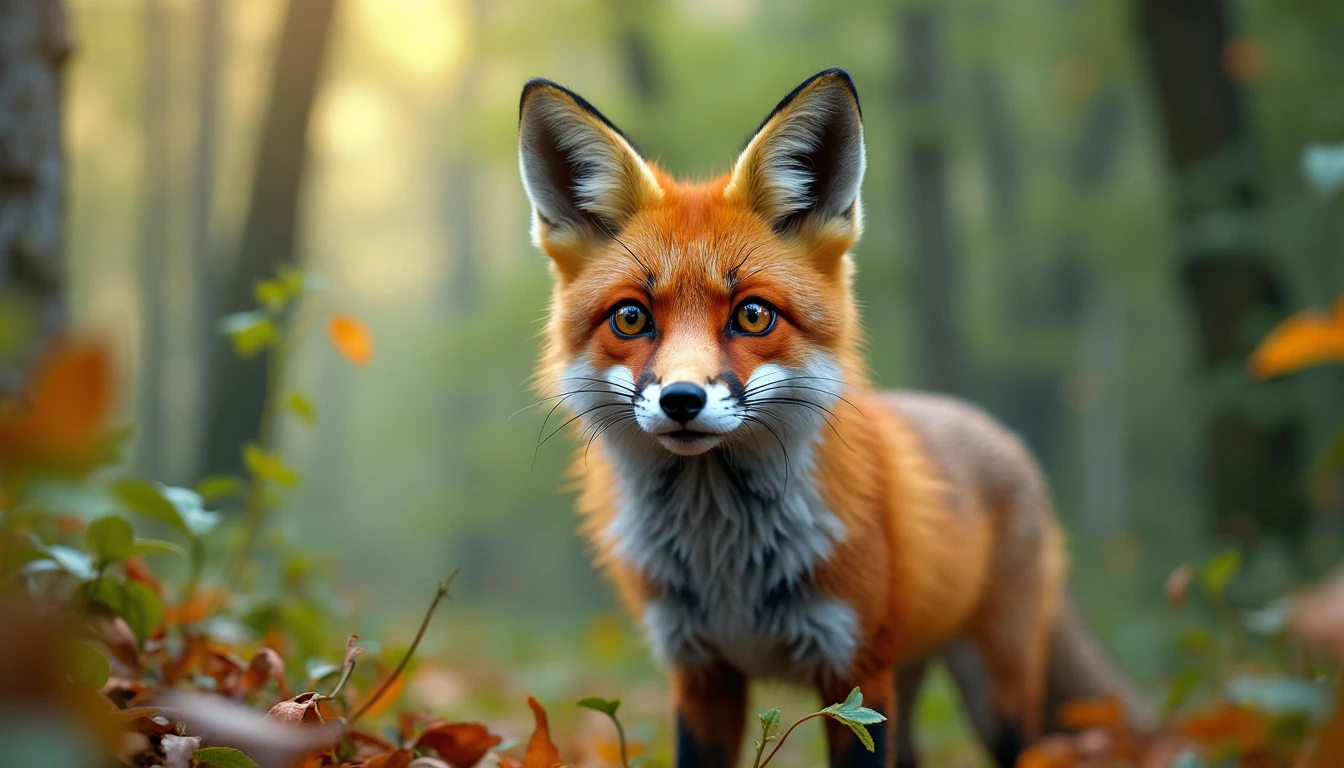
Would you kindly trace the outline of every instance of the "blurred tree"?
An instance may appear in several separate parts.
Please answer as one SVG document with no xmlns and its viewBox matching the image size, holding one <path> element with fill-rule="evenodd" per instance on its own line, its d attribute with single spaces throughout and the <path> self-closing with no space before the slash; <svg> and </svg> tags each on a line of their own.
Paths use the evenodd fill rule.
<svg viewBox="0 0 1344 768">
<path fill-rule="evenodd" d="M 279 264 L 294 261 L 301 185 L 307 152 L 308 122 L 320 78 L 336 0 L 291 0 L 280 40 L 270 100 L 261 138 L 241 249 L 227 282 L 220 309 L 224 314 L 240 311 L 254 305 L 253 284 L 260 278 L 274 272 Z M 265 361 L 241 361 L 226 351 L 222 342 L 217 340 L 212 347 L 220 352 L 212 360 L 206 468 L 215 472 L 240 467 L 239 445 L 255 438 L 265 392 Z"/>
<path fill-rule="evenodd" d="M 214 327 L 217 300 L 213 292 L 216 280 L 212 233 L 212 214 L 215 197 L 221 75 L 224 62 L 223 36 L 225 19 L 223 0 L 201 0 L 198 13 L 197 126 L 194 165 L 194 187 L 191 218 L 191 281 L 193 293 L 191 324 L 195 331 L 192 347 L 192 369 L 196 378 L 191 387 L 199 411 L 210 401 L 211 381 L 208 371 L 210 356 L 218 335 Z M 193 428 L 201 430 L 199 421 Z"/>
<path fill-rule="evenodd" d="M 167 13 L 162 0 L 144 0 L 142 11 L 143 55 L 141 70 L 143 181 L 140 226 L 140 304 L 142 311 L 141 341 L 138 354 L 140 377 L 137 433 L 140 469 L 151 477 L 162 477 L 162 458 L 165 366 L 164 359 L 167 342 L 165 304 L 169 215 L 168 118 L 168 76 L 171 58 L 169 47 Z"/>
<path fill-rule="evenodd" d="M 0 391 L 14 387 L 44 338 L 56 332 L 65 322 L 64 290 L 65 166 L 62 130 L 62 68 L 72 51 L 64 5 L 60 0 L 8 0 L 0 4 Z"/>
<path fill-rule="evenodd" d="M 959 393 L 965 389 L 963 352 L 957 326 L 957 267 L 951 233 L 946 158 L 941 142 L 946 124 L 943 36 L 941 11 L 933 7 L 919 7 L 900 11 L 896 24 L 903 58 L 904 77 L 901 94 L 915 120 L 905 153 L 904 195 L 915 267 L 914 293 L 921 385 L 940 392 Z"/>
<path fill-rule="evenodd" d="M 1242 75 L 1238 47 L 1229 43 L 1227 6 L 1220 0 L 1140 0 L 1139 9 L 1170 163 L 1177 176 L 1174 193 L 1180 245 L 1179 264 L 1184 290 L 1194 314 L 1209 406 L 1204 444 L 1217 527 L 1250 543 L 1261 530 L 1299 537 L 1305 531 L 1307 508 L 1301 474 L 1304 458 L 1301 416 L 1285 403 L 1271 414 L 1257 408 L 1243 373 L 1246 359 L 1267 323 L 1286 315 L 1291 302 L 1260 230 L 1263 219 L 1262 186 L 1254 144 L 1232 75 Z"/>
</svg>

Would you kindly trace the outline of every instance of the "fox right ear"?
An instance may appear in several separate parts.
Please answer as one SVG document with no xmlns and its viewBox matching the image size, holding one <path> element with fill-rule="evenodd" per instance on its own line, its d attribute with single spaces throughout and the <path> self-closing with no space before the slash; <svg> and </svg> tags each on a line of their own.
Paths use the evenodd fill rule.
<svg viewBox="0 0 1344 768">
<path fill-rule="evenodd" d="M 548 80 L 534 79 L 526 84 L 521 95 L 519 152 L 521 176 L 534 212 L 533 240 L 557 262 L 586 241 L 616 236 L 633 212 L 660 199 L 663 193 L 652 171 L 618 129 L 591 105 L 576 94 Z"/>
</svg>

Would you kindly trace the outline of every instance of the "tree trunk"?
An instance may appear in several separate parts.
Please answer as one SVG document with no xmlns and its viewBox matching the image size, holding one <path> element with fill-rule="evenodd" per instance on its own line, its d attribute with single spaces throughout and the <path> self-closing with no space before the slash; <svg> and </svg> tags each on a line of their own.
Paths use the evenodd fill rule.
<svg viewBox="0 0 1344 768">
<path fill-rule="evenodd" d="M 270 102 L 262 135 L 241 249 L 219 308 L 226 314 L 254 307 L 253 284 L 274 271 L 279 264 L 294 261 L 301 185 L 305 163 L 309 116 L 316 94 L 336 0 L 291 0 L 279 47 Z M 219 351 L 211 375 L 212 386 L 207 468 L 213 471 L 233 470 L 240 466 L 239 446 L 256 437 L 265 391 L 265 360 L 238 361 L 218 337 L 213 346 Z"/>
<path fill-rule="evenodd" d="M 905 179 L 903 183 L 912 253 L 915 261 L 914 300 L 921 385 L 942 392 L 959 393 L 965 390 L 964 363 L 956 319 L 957 288 L 955 258 L 948 201 L 947 164 L 940 136 L 925 126 L 909 138 L 905 155 Z M 941 18 L 937 9 L 904 10 L 898 17 L 898 33 L 904 58 L 903 98 L 907 113 L 924 125 L 936 124 L 944 102 L 943 44 Z"/>
<path fill-rule="evenodd" d="M 170 67 L 167 12 L 161 0 L 144 0 L 142 82 L 143 192 L 141 207 L 140 266 L 141 340 L 139 354 L 139 405 L 137 439 L 141 471 L 151 477 L 161 477 L 162 463 L 165 357 L 167 343 L 165 303 L 168 288 L 167 275 L 169 177 L 168 158 L 168 75 Z"/>
<path fill-rule="evenodd" d="M 0 332 L 18 331 L 15 344 L 0 343 L 0 392 L 17 386 L 44 341 L 64 326 L 64 234 L 65 164 L 62 135 L 62 67 L 72 52 L 64 5 L 60 0 L 0 0 L 0 309 Z"/>
<path fill-rule="evenodd" d="M 1298 536 L 1305 530 L 1307 508 L 1301 476 L 1304 435 L 1300 416 L 1284 408 L 1275 415 L 1252 413 L 1250 385 L 1226 386 L 1229 382 L 1245 382 L 1244 365 L 1266 323 L 1285 315 L 1289 308 L 1288 289 L 1254 234 L 1254 222 L 1260 221 L 1262 189 L 1254 157 L 1254 148 L 1237 91 L 1223 66 L 1228 26 L 1227 10 L 1220 0 L 1139 0 L 1141 28 L 1147 47 L 1170 163 L 1180 182 L 1174 190 L 1181 252 L 1178 257 L 1183 287 L 1193 315 L 1207 389 L 1203 399 L 1208 405 L 1204 444 L 1216 527 L 1249 543 L 1262 531 Z M 1230 233 L 1220 225 L 1235 221 L 1239 228 Z"/>
</svg>

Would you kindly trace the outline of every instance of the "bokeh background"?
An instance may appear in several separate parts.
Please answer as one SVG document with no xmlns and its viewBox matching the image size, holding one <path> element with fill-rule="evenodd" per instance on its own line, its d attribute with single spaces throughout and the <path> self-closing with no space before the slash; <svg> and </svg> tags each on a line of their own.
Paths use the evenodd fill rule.
<svg viewBox="0 0 1344 768">
<path fill-rule="evenodd" d="M 252 305 L 251 283 L 290 262 L 323 279 L 322 305 L 362 317 L 377 344 L 371 365 L 351 370 L 314 330 L 300 342 L 289 376 L 314 399 L 318 422 L 282 421 L 282 451 L 305 478 L 277 519 L 289 541 L 302 541 L 360 627 L 412 626 L 433 583 L 452 567 L 462 568 L 437 651 L 446 666 L 508 668 L 531 689 L 563 691 L 588 669 L 613 684 L 642 680 L 651 712 L 660 708 L 658 677 L 581 547 L 563 478 L 574 436 L 564 433 L 536 448 L 544 414 L 528 386 L 550 288 L 546 260 L 528 243 L 529 207 L 516 173 L 516 98 L 526 78 L 545 75 L 584 94 L 664 167 L 693 178 L 724 171 L 762 117 L 801 79 L 827 66 L 846 66 L 860 88 L 869 157 L 857 278 L 875 379 L 884 386 L 940 388 L 973 398 L 1021 433 L 1044 462 L 1072 540 L 1074 591 L 1107 645 L 1142 682 L 1170 675 L 1185 621 L 1163 606 L 1162 583 L 1174 567 L 1240 545 L 1248 561 L 1231 599 L 1255 607 L 1340 562 L 1342 478 L 1312 471 L 1344 421 L 1344 374 L 1328 367 L 1264 385 L 1248 378 L 1244 363 L 1257 338 L 1294 309 L 1327 305 L 1344 287 L 1344 211 L 1329 158 L 1344 135 L 1344 7 L 1333 0 L 1059 0 L 835 3 L 818 0 L 70 0 L 74 50 L 65 81 L 68 212 L 66 307 L 73 325 L 109 336 L 119 353 L 125 421 L 138 425 L 126 468 L 178 485 L 236 467 L 259 408 L 260 361 L 237 362 L 217 327 L 220 316 Z"/>
</svg>

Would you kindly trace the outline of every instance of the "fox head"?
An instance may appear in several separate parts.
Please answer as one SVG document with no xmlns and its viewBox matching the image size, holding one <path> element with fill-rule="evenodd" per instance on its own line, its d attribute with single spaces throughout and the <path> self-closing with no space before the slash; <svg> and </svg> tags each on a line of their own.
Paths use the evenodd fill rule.
<svg viewBox="0 0 1344 768">
<path fill-rule="evenodd" d="M 782 100 L 762 123 L 727 174 L 705 183 L 680 183 L 642 156 L 620 130 L 583 98 L 547 80 L 533 80 L 524 87 L 520 107 L 520 170 L 533 208 L 533 241 L 551 260 L 555 281 L 547 351 L 540 375 L 546 393 L 572 407 L 594 438 L 609 429 L 626 448 L 690 456 L 717 448 L 787 440 L 802 425 L 821 422 L 844 387 L 861 376 L 856 312 L 850 289 L 850 249 L 860 235 L 860 190 L 865 164 L 861 111 L 853 82 L 845 71 L 831 68 L 808 79 Z"/>
</svg>

